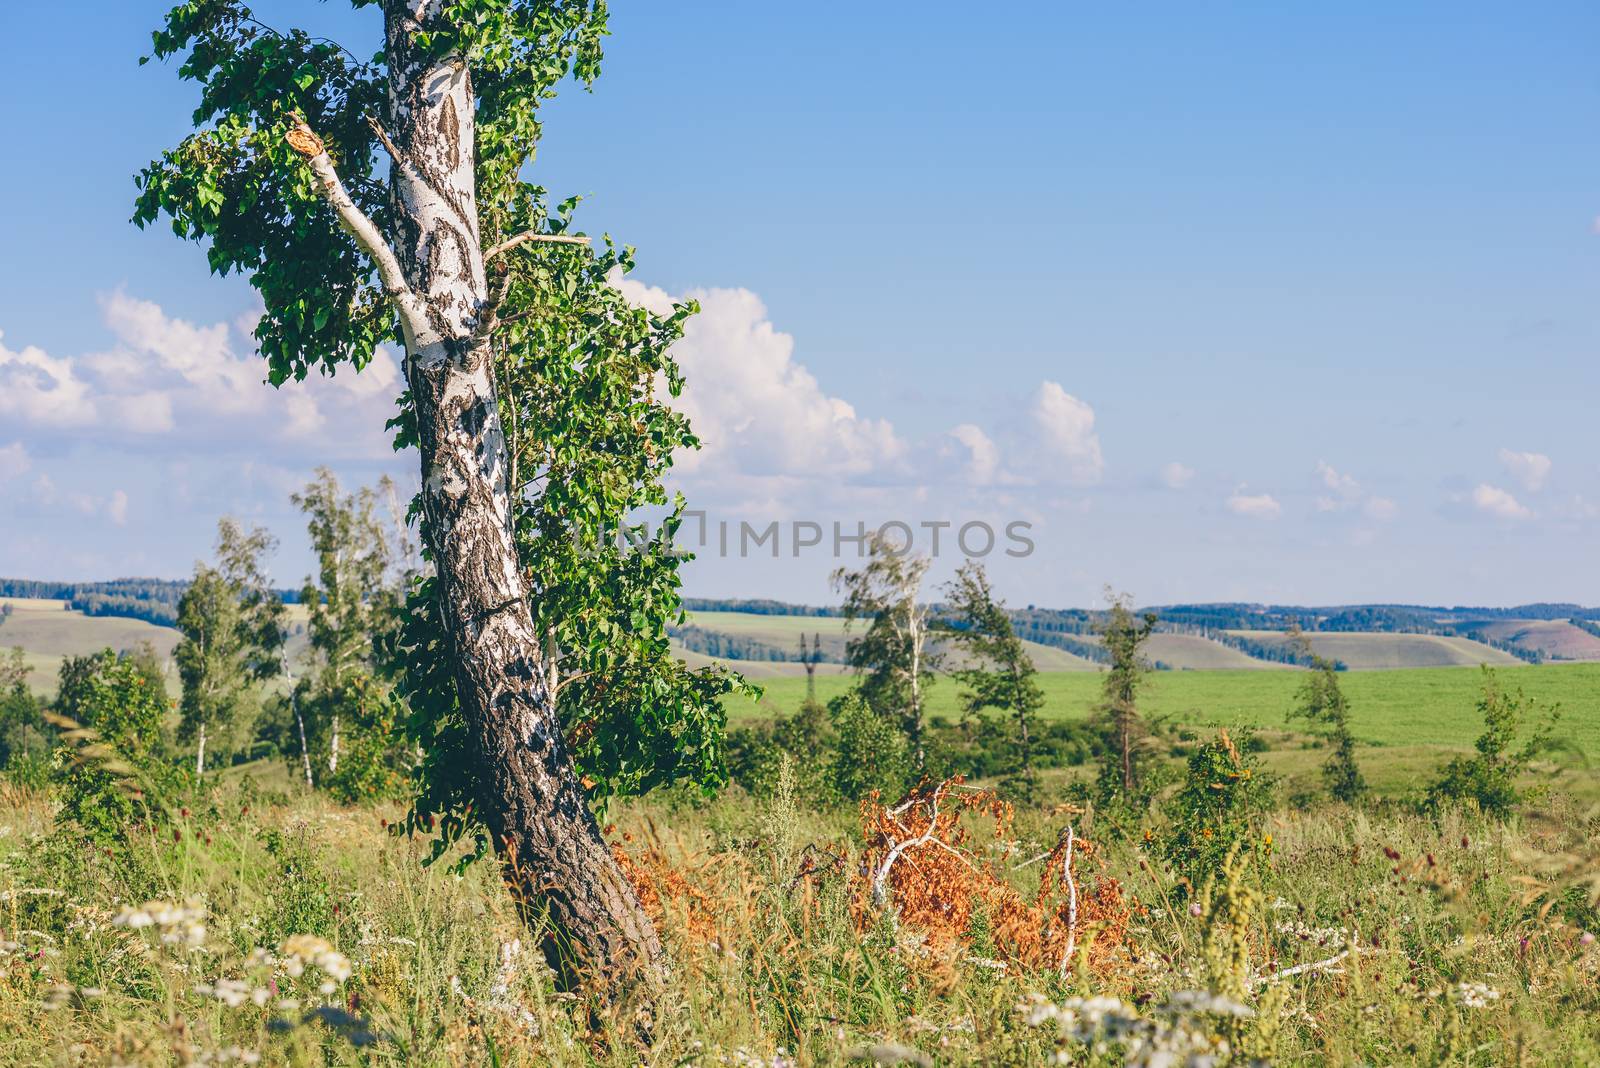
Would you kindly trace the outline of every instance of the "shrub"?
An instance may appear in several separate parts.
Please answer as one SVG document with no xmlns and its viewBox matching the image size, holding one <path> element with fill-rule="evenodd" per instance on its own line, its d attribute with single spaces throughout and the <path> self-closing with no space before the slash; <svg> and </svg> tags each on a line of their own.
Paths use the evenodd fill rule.
<svg viewBox="0 0 1600 1068">
<path fill-rule="evenodd" d="M 793 774 L 798 788 L 813 799 L 825 799 L 832 794 L 830 764 L 824 757 L 831 752 L 834 742 L 828 710 L 818 702 L 808 699 L 793 715 L 776 717 L 771 723 L 729 730 L 726 743 L 728 774 L 730 779 L 755 796 L 766 798 L 772 792 L 784 755 L 790 756 L 794 764 Z"/>
<path fill-rule="evenodd" d="M 402 797 L 408 784 L 409 753 L 397 722 L 405 712 L 394 695 L 375 679 L 365 673 L 356 675 L 323 698 L 342 718 L 342 737 L 337 767 L 323 778 L 323 784 L 336 799 L 347 804 Z"/>
<path fill-rule="evenodd" d="M 1192 889 L 1209 874 L 1221 869 L 1224 861 L 1235 850 L 1250 844 L 1261 816 L 1272 803 L 1273 782 L 1261 774 L 1255 761 L 1246 755 L 1223 728 L 1213 738 L 1201 744 L 1189 758 L 1185 781 L 1167 805 L 1171 826 L 1164 844 L 1165 856 Z M 1264 837 L 1258 844 L 1264 850 L 1270 850 L 1270 839 Z M 1240 738 L 1248 743 L 1250 732 L 1244 731 Z"/>
<path fill-rule="evenodd" d="M 851 692 L 829 702 L 828 709 L 836 737 L 830 775 L 832 791 L 839 797 L 848 800 L 860 800 L 877 791 L 886 796 L 899 796 L 907 784 L 911 771 L 911 761 L 904 734 L 894 722 L 874 710 L 859 692 Z"/>
<path fill-rule="evenodd" d="M 62 668 L 63 697 L 70 693 L 70 715 L 51 713 L 54 724 L 65 732 L 54 759 L 62 790 L 61 818 L 78 825 L 99 842 L 121 841 L 134 823 L 161 820 L 184 784 L 183 773 L 161 759 L 158 749 L 166 706 L 163 691 L 139 662 L 115 657 L 108 650 L 91 658 L 70 659 Z"/>
<path fill-rule="evenodd" d="M 1523 722 L 1538 711 L 1538 706 L 1519 689 L 1513 692 L 1503 688 L 1494 670 L 1483 666 L 1483 690 L 1477 705 L 1486 727 L 1475 743 L 1476 756 L 1454 758 L 1445 765 L 1438 778 L 1428 789 L 1426 805 L 1435 810 L 1453 803 L 1470 802 L 1487 815 L 1504 816 L 1539 789 L 1520 791 L 1516 782 L 1539 754 L 1554 747 L 1552 734 L 1559 717 L 1559 708 L 1551 705 L 1544 713 L 1544 720 L 1521 746 L 1516 745 Z"/>
</svg>

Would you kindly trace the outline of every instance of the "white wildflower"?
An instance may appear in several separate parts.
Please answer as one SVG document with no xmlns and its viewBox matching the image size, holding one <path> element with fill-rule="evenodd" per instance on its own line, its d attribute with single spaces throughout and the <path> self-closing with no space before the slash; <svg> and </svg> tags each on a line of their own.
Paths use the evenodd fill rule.
<svg viewBox="0 0 1600 1068">
<path fill-rule="evenodd" d="M 1349 941 L 1350 933 L 1347 927 L 1328 927 L 1314 928 L 1300 922 L 1276 924 L 1276 929 L 1279 933 L 1286 934 L 1305 942 L 1314 942 L 1318 945 L 1335 950 L 1342 949 Z"/>
<path fill-rule="evenodd" d="M 1477 1009 L 1487 1008 L 1491 1002 L 1496 1001 L 1502 996 L 1500 992 L 1484 983 L 1472 982 L 1460 982 L 1451 992 L 1452 998 L 1466 1007 Z"/>
<path fill-rule="evenodd" d="M 335 984 L 341 984 L 350 978 L 353 969 L 349 960 L 324 939 L 317 936 L 301 934 L 292 936 L 286 940 L 280 950 L 284 969 L 292 977 L 298 977 L 302 975 L 306 966 L 311 965 L 321 969 Z"/>
</svg>

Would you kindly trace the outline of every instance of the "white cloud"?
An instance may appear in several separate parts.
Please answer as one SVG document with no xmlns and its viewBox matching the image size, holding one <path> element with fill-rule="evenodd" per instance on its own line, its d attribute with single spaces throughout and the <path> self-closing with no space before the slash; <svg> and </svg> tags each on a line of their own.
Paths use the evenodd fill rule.
<svg viewBox="0 0 1600 1068">
<path fill-rule="evenodd" d="M 1392 500 L 1384 497 L 1372 496 L 1367 499 L 1363 506 L 1363 511 L 1367 517 L 1374 520 L 1385 521 L 1393 518 L 1398 513 L 1398 505 Z"/>
<path fill-rule="evenodd" d="M 1167 488 L 1175 490 L 1183 489 L 1192 481 L 1196 472 L 1191 468 L 1176 460 L 1167 464 L 1161 469 L 1160 476 L 1162 482 Z"/>
<path fill-rule="evenodd" d="M 237 412 L 258 408 L 264 399 L 262 386 L 265 376 L 263 363 L 252 353 L 244 357 L 237 356 L 230 345 L 228 323 L 217 323 L 204 328 L 168 315 L 154 302 L 133 298 L 120 289 L 99 299 L 106 324 L 122 344 L 147 360 L 141 374 L 149 375 L 148 359 L 153 358 L 159 368 L 178 375 L 212 411 Z"/>
<path fill-rule="evenodd" d="M 1391 519 L 1398 513 L 1398 506 L 1392 499 L 1367 493 L 1357 479 L 1348 473 L 1340 471 L 1325 461 L 1319 461 L 1315 467 L 1318 480 L 1326 491 L 1315 498 L 1314 507 L 1319 513 L 1339 513 L 1358 510 L 1369 519 L 1383 521 Z"/>
<path fill-rule="evenodd" d="M 108 417 L 115 424 L 125 429 L 139 433 L 154 434 L 169 432 L 175 428 L 171 395 L 157 390 L 150 390 L 134 394 L 109 398 Z"/>
<path fill-rule="evenodd" d="M 48 511 L 62 505 L 86 517 L 94 517 L 103 513 L 116 525 L 120 526 L 126 523 L 129 500 L 127 493 L 121 489 L 114 491 L 107 499 L 78 489 L 62 490 L 57 487 L 53 479 L 46 473 L 40 473 L 33 483 L 30 499 L 33 504 Z"/>
<path fill-rule="evenodd" d="M 1497 517 L 1520 520 L 1531 518 L 1533 513 L 1506 490 L 1487 484 L 1479 484 L 1472 494 L 1472 503 L 1480 510 Z"/>
<path fill-rule="evenodd" d="M 999 474 L 1000 456 L 998 447 L 980 427 L 970 423 L 963 423 L 952 429 L 949 435 L 967 449 L 967 457 L 964 467 L 964 473 L 968 481 L 981 485 L 993 484 Z"/>
<path fill-rule="evenodd" d="M 1095 414 L 1091 406 L 1069 393 L 1057 382 L 1043 381 L 1036 396 L 1032 414 L 1035 426 L 1040 433 L 1045 451 L 1049 454 L 1045 459 L 1059 461 L 1060 465 L 1052 465 L 1064 473 L 1068 481 L 1079 484 L 1089 484 L 1099 481 L 1103 473 L 1104 465 L 1100 442 L 1095 431 Z"/>
<path fill-rule="evenodd" d="M 45 431 L 79 426 L 85 439 L 173 436 L 188 446 L 255 453 L 268 438 L 287 438 L 318 462 L 339 455 L 377 459 L 391 456 L 390 435 L 383 428 L 402 386 L 397 361 L 387 350 L 379 350 L 364 369 L 288 383 L 276 390 L 265 383 L 265 365 L 244 330 L 253 325 L 254 316 L 202 326 L 166 314 L 159 304 L 133 297 L 121 289 L 98 298 L 102 317 L 115 342 L 108 350 L 75 357 L 55 357 L 33 346 L 16 353 L 0 345 L 0 414 Z"/>
<path fill-rule="evenodd" d="M 682 471 L 730 471 L 752 475 L 793 475 L 821 479 L 863 475 L 896 466 L 907 450 L 888 421 L 861 417 L 849 402 L 825 392 L 810 371 L 794 359 L 794 338 L 776 329 L 759 297 L 746 289 L 696 289 L 684 295 L 700 302 L 701 312 L 689 320 L 674 353 L 689 383 L 677 404 L 688 416 L 705 447 L 678 460 Z M 675 298 L 663 290 L 616 275 L 612 282 L 629 301 L 661 313 L 669 310 Z"/>
<path fill-rule="evenodd" d="M 1600 518 L 1600 502 L 1591 501 L 1580 495 L 1573 495 L 1569 501 L 1558 508 L 1558 514 L 1563 518 L 1569 520 L 1583 521 Z"/>
<path fill-rule="evenodd" d="M 0 332 L 0 413 L 27 422 L 56 427 L 83 425 L 95 421 L 96 411 L 89 383 L 79 376 L 72 358 L 54 358 L 37 347 L 27 345 L 20 352 L 7 349 Z"/>
<path fill-rule="evenodd" d="M 1530 492 L 1537 492 L 1543 488 L 1552 468 L 1552 460 L 1546 455 L 1533 452 L 1521 452 L 1503 448 L 1499 452 L 1499 459 L 1503 467 Z"/>
<path fill-rule="evenodd" d="M 1318 461 L 1317 472 L 1324 485 L 1339 497 L 1345 499 L 1351 499 L 1360 495 L 1361 489 L 1359 482 L 1350 475 L 1340 472 L 1324 461 Z"/>
<path fill-rule="evenodd" d="M 8 481 L 27 472 L 31 466 L 31 460 L 24 445 L 20 441 L 4 447 L 0 447 L 0 482 Z"/>
<path fill-rule="evenodd" d="M 323 425 L 325 421 L 316 398 L 308 394 L 303 387 L 286 391 L 283 401 L 287 416 L 285 432 L 292 437 L 308 437 L 318 431 Z"/>
<path fill-rule="evenodd" d="M 1225 504 L 1228 510 L 1238 515 L 1256 519 L 1272 520 L 1278 518 L 1282 512 L 1282 508 L 1278 501 L 1269 494 L 1246 494 L 1242 487 L 1226 500 Z"/>
</svg>

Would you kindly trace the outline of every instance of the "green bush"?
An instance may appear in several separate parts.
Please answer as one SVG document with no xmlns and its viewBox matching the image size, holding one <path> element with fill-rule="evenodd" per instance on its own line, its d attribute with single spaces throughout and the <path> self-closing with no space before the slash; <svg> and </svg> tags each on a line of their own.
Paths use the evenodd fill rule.
<svg viewBox="0 0 1600 1068">
<path fill-rule="evenodd" d="M 1539 790 L 1520 790 L 1517 781 L 1539 754 L 1554 747 L 1552 733 L 1560 715 L 1555 705 L 1544 711 L 1544 720 L 1521 746 L 1516 745 L 1523 722 L 1540 709 L 1520 688 L 1513 692 L 1503 688 L 1495 672 L 1486 665 L 1483 670 L 1483 690 L 1477 706 L 1486 728 L 1475 743 L 1476 755 L 1449 760 L 1427 792 L 1426 805 L 1433 810 L 1468 801 L 1487 815 L 1505 816 Z"/>
<path fill-rule="evenodd" d="M 389 690 L 369 675 L 359 674 L 319 699 L 327 703 L 317 714 L 322 720 L 331 720 L 335 708 L 340 719 L 340 749 L 337 768 L 323 777 L 321 783 L 340 803 L 351 804 L 403 797 L 408 785 L 409 753 L 397 724 L 405 710 Z"/>
<path fill-rule="evenodd" d="M 1199 745 L 1190 757 L 1182 786 L 1166 805 L 1170 825 L 1162 846 L 1167 860 L 1192 889 L 1220 868 L 1234 848 L 1270 851 L 1270 839 L 1257 836 L 1259 820 L 1273 802 L 1273 781 L 1262 775 L 1248 745 L 1252 733 L 1242 730 L 1238 744 L 1226 730 L 1219 730 L 1215 736 Z"/>
<path fill-rule="evenodd" d="M 836 738 L 831 767 L 831 788 L 836 796 L 847 801 L 860 800 L 876 790 L 886 797 L 898 797 L 908 784 L 911 772 L 911 762 L 904 734 L 896 723 L 875 711 L 857 691 L 829 701 L 828 708 Z"/>
<path fill-rule="evenodd" d="M 784 754 L 793 761 L 797 787 L 812 799 L 827 800 L 832 790 L 829 755 L 834 747 L 833 727 L 826 707 L 813 700 L 807 700 L 793 715 L 779 715 L 769 723 L 733 728 L 726 736 L 728 777 L 754 796 L 765 798 L 771 795 Z"/>
<path fill-rule="evenodd" d="M 149 668 L 135 660 L 115 657 L 109 650 L 91 657 L 70 659 L 62 668 L 62 698 L 57 702 L 67 711 L 55 713 L 64 741 L 53 756 L 53 767 L 61 788 L 61 818 L 78 826 L 99 842 L 121 842 L 134 824 L 162 821 L 187 783 L 182 771 L 163 760 L 159 747 L 167 705 L 163 688 L 149 676 Z"/>
</svg>

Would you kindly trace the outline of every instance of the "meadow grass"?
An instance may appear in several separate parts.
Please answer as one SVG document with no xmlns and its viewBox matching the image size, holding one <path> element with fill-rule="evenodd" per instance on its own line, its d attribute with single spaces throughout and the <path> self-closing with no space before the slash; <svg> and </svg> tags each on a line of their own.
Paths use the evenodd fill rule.
<svg viewBox="0 0 1600 1068">
<path fill-rule="evenodd" d="M 1212 725 L 1260 727 L 1278 799 L 1250 829 L 1231 877 L 1211 868 L 1186 887 L 1166 847 L 1173 832 L 1158 806 L 1123 840 L 1067 798 L 1092 767 L 1052 768 L 999 832 L 973 813 L 943 847 L 910 848 L 884 909 L 868 893 L 885 852 L 854 805 L 823 805 L 807 792 L 821 768 L 815 761 L 711 798 L 677 789 L 614 805 L 605 816 L 671 947 L 676 971 L 641 1028 L 633 1001 L 604 1005 L 558 987 L 490 863 L 456 874 L 422 865 L 428 844 L 388 834 L 398 805 L 343 807 L 300 788 L 282 764 L 250 764 L 218 774 L 165 823 L 127 828 L 118 840 L 91 841 L 59 817 L 51 795 L 0 783 L 0 1065 L 514 1065 L 1159 1064 L 1245 1063 L 1416 1064 L 1600 1064 L 1599 818 L 1592 775 L 1542 765 L 1531 779 L 1552 789 L 1505 823 L 1454 810 L 1429 815 L 1404 802 L 1481 729 L 1476 670 L 1346 672 L 1363 768 L 1380 798 L 1357 810 L 1317 799 L 1324 750 L 1300 726 L 1284 727 L 1300 672 L 1154 673 L 1142 707 L 1187 729 L 1163 732 L 1169 768 L 1181 774 L 1183 740 Z M 1082 900 L 1117 903 L 1083 924 L 1076 953 L 1063 965 L 1017 949 L 1031 934 L 997 912 L 996 886 L 1026 902 L 1040 889 L 1045 856 L 1070 822 L 1087 845 L 1074 854 Z M 1600 664 L 1504 669 L 1502 680 L 1567 709 L 1568 735 L 1593 744 Z M 1086 717 L 1099 693 L 1096 674 L 1043 675 L 1049 718 Z M 736 723 L 797 707 L 804 679 L 769 680 L 763 703 L 732 708 Z M 932 687 L 931 715 L 955 718 L 957 686 L 945 677 Z M 822 677 L 819 697 L 842 691 L 849 678 Z"/>
<path fill-rule="evenodd" d="M 1549 872 L 1593 835 L 1594 816 L 1559 801 L 1523 824 L 1326 807 L 1270 813 L 1238 879 L 1193 909 L 1149 842 L 1110 843 L 1078 856 L 1081 887 L 1115 879 L 1133 910 L 1123 930 L 1083 930 L 1085 949 L 1062 970 L 1008 964 L 1001 934 L 976 922 L 946 942 L 861 906 L 861 826 L 852 808 L 818 810 L 792 791 L 762 802 L 735 789 L 710 802 L 678 794 L 616 807 L 614 839 L 675 879 L 658 912 L 677 970 L 642 1049 L 627 1006 L 601 1013 L 553 986 L 500 883 L 485 864 L 459 877 L 420 865 L 424 847 L 384 833 L 392 808 L 341 808 L 295 792 L 280 769 L 268 769 L 265 795 L 251 770 L 234 774 L 202 809 L 108 851 L 63 834 L 44 795 L 12 789 L 0 794 L 0 1064 L 548 1065 L 1031 1064 L 1123 1064 L 1126 1047 L 1093 1048 L 1069 1037 L 1087 1018 L 1047 1011 L 1087 996 L 1120 998 L 1123 1012 L 1151 1022 L 1174 991 L 1227 989 L 1252 1017 L 1192 1018 L 1202 1040 L 1296 1064 L 1593 1064 L 1600 1056 L 1600 952 L 1568 921 L 1593 919 Z M 979 837 L 969 860 L 1031 892 L 1039 873 L 1024 860 L 1054 841 L 1065 817 L 1046 803 L 1020 811 L 1004 853 Z M 204 938 L 163 942 L 164 925 L 134 930 L 115 921 L 148 896 L 188 904 L 204 914 Z M 297 978 L 282 967 L 291 937 L 320 939 L 351 972 L 337 983 L 310 965 Z M 1519 879 L 1543 873 L 1561 905 L 1542 919 Z M 812 878 L 797 877 L 805 845 L 821 846 L 844 858 Z M 1151 1032 L 1151 1041 L 1180 1043 L 1172 1032 Z"/>
</svg>

